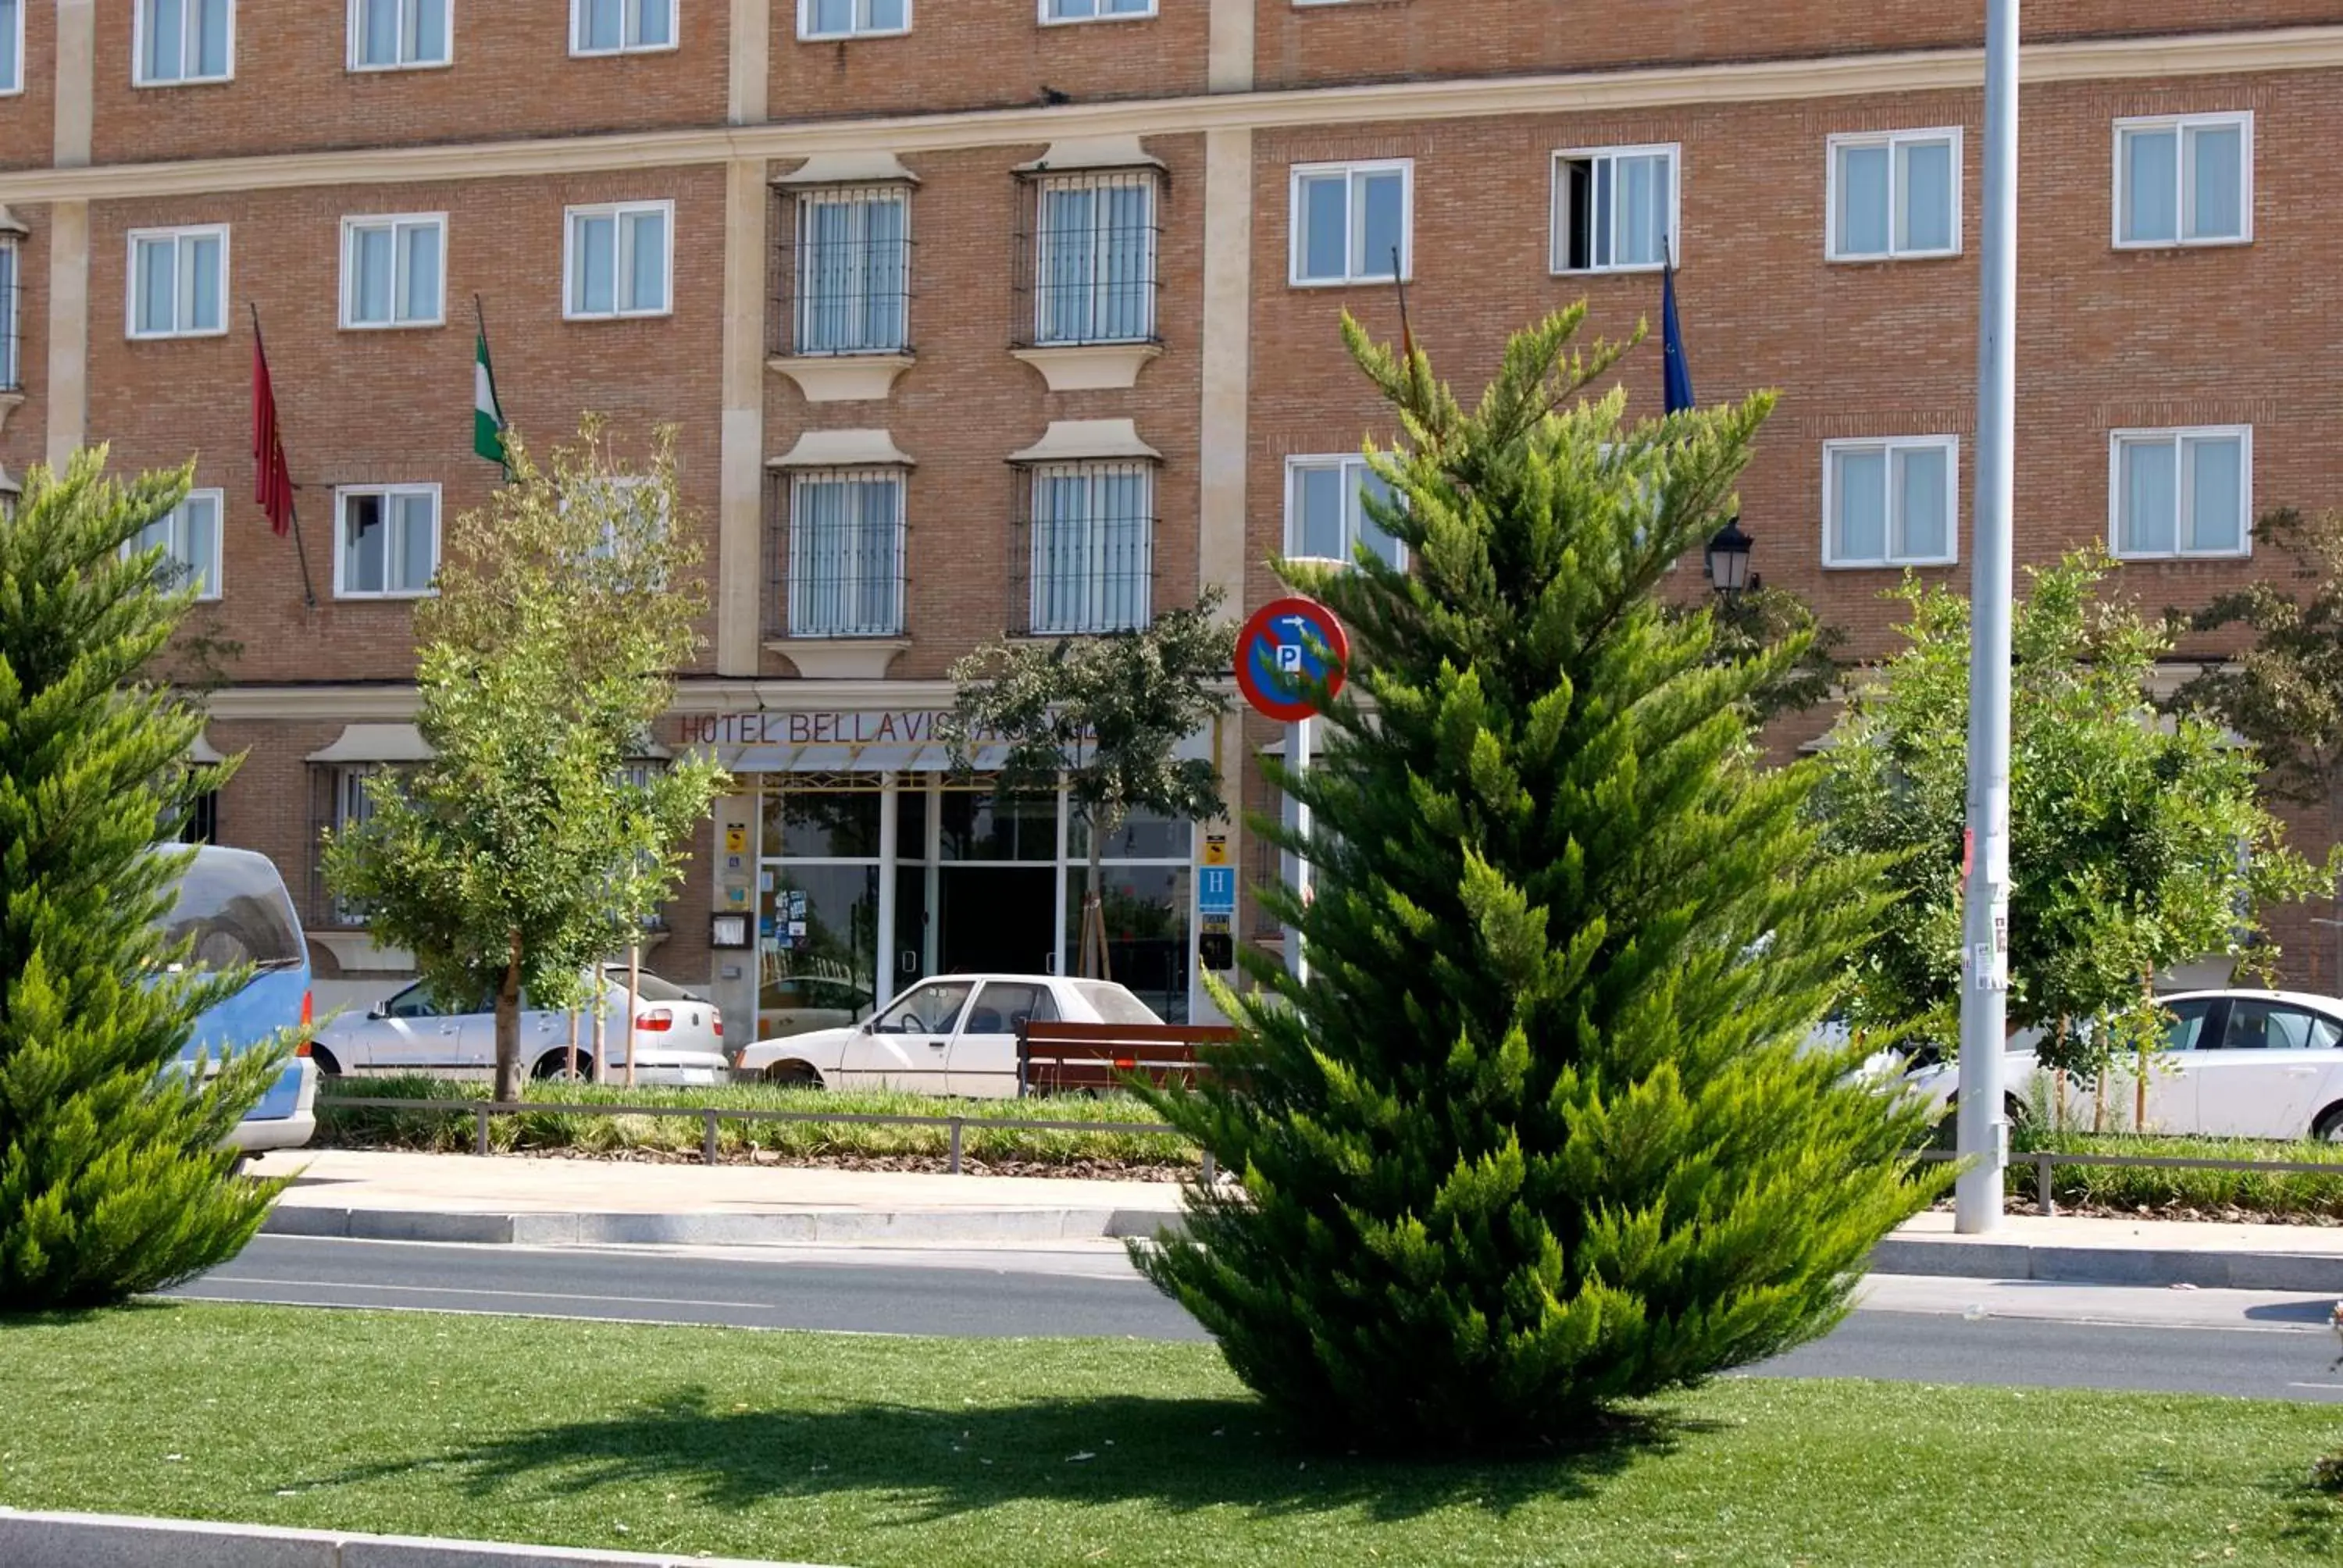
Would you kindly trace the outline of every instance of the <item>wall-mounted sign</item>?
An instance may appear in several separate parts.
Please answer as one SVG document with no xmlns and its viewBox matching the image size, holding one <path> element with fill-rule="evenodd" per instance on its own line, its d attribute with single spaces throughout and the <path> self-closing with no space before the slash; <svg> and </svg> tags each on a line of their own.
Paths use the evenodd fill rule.
<svg viewBox="0 0 2343 1568">
<path fill-rule="evenodd" d="M 736 856 L 746 855 L 749 848 L 749 831 L 746 824 L 727 824 L 724 829 L 724 847 L 726 854 Z"/>
<path fill-rule="evenodd" d="M 1224 834 L 1209 834 L 1205 836 L 1202 864 L 1206 867 L 1222 867 L 1229 864 L 1228 837 Z"/>
<path fill-rule="evenodd" d="M 1236 903 L 1236 873 L 1234 868 L 1206 866 L 1197 871 L 1197 895 L 1199 914 L 1233 914 Z"/>
</svg>

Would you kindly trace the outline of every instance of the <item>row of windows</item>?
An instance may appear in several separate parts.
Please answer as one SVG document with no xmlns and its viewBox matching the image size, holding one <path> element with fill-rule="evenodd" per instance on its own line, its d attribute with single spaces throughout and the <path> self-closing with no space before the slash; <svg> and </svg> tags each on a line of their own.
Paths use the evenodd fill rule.
<svg viewBox="0 0 2343 1568">
<path fill-rule="evenodd" d="M 1157 175 L 1151 169 L 1049 176 L 1036 182 L 1032 266 L 1033 341 L 1044 344 L 1134 342 L 1153 338 L 1158 275 Z M 910 198 L 901 186 L 804 190 L 795 197 L 792 327 L 794 353 L 825 355 L 900 352 L 909 343 Z M 2251 238 L 2251 116 L 2244 114 L 2116 122 L 2115 244 L 2125 247 L 2244 243 Z M 1958 255 L 1962 131 L 1956 127 L 1830 137 L 1826 256 L 1836 262 Z M 1551 267 L 1559 274 L 1651 270 L 1679 250 L 1680 148 L 1670 145 L 1559 152 L 1554 161 Z M 1412 272 L 1413 162 L 1297 166 L 1292 170 L 1291 282 L 1297 286 L 1383 282 Z M 669 304 L 674 204 L 651 202 L 568 208 L 565 231 L 565 315 L 576 318 L 667 314 Z M 341 322 L 347 327 L 437 326 L 445 322 L 446 214 L 347 217 L 343 224 Z M 213 335 L 226 330 L 228 229 L 215 226 L 132 234 L 128 332 L 135 337 Z"/>
<path fill-rule="evenodd" d="M 1141 462 L 1076 462 L 1032 468 L 1025 512 L 1028 628 L 1041 635 L 1104 632 L 1145 625 L 1152 618 L 1154 468 Z M 788 485 L 788 631 L 794 637 L 888 637 L 902 632 L 906 521 L 904 471 L 890 467 L 804 472 Z M 2247 426 L 2113 432 L 2109 447 L 2110 549 L 2122 559 L 2231 558 L 2250 554 L 2252 431 Z M 1835 568 L 1951 565 L 1956 559 L 1958 437 L 1922 436 L 1830 441 L 1823 444 L 1824 566 Z M 337 492 L 333 593 L 347 600 L 427 594 L 438 565 L 440 489 L 436 484 L 342 487 Z M 1284 552 L 1291 557 L 1350 561 L 1361 546 L 1394 567 L 1404 565 L 1404 548 L 1376 524 L 1366 504 L 1390 493 L 1360 455 L 1295 456 L 1286 460 Z M 174 580 L 191 580 L 200 598 L 221 597 L 222 491 L 199 490 L 141 534 L 132 548 L 163 548 Z"/>
<path fill-rule="evenodd" d="M 2112 236 L 2117 248 L 2244 244 L 2252 238 L 2253 116 L 2242 113 L 2118 119 L 2114 124 Z M 1961 253 L 1962 129 L 1936 128 L 1831 136 L 1826 142 L 1825 258 L 1837 263 L 1953 256 Z M 1551 270 L 1557 274 L 1653 270 L 1681 256 L 1681 147 L 1671 144 L 1563 151 L 1554 154 L 1551 196 Z M 1413 160 L 1296 166 L 1292 172 L 1290 281 L 1296 286 L 1385 282 L 1412 274 Z"/>
<path fill-rule="evenodd" d="M 138 87 L 221 82 L 233 78 L 237 19 L 236 0 L 134 0 L 132 80 Z M 387 71 L 439 67 L 453 64 L 455 0 L 347 0 L 347 67 L 352 71 Z M 569 53 L 579 57 L 671 50 L 678 46 L 678 0 L 570 0 Z M 910 32 L 912 0 L 797 0 L 797 35 L 812 40 Z M 1155 15 L 1156 0 L 1038 0 L 1040 23 L 1051 25 Z M 25 20 L 31 0 L 0 0 L 0 93 L 23 90 Z"/>
<path fill-rule="evenodd" d="M 673 203 L 662 201 L 570 207 L 565 212 L 564 316 L 580 319 L 665 315 L 670 310 Z M 342 223 L 340 324 L 347 328 L 430 327 L 444 325 L 447 214 L 347 216 Z M 126 331 L 132 338 L 204 337 L 226 332 L 230 229 L 221 225 L 132 231 L 128 236 Z"/>
<path fill-rule="evenodd" d="M 2145 559 L 2242 557 L 2250 554 L 2252 431 L 2248 426 L 2114 431 L 2109 440 L 2109 548 L 2118 558 Z M 1835 568 L 1952 564 L 1956 558 L 1957 437 L 1931 436 L 1825 442 L 1824 475 L 1825 566 Z"/>
</svg>

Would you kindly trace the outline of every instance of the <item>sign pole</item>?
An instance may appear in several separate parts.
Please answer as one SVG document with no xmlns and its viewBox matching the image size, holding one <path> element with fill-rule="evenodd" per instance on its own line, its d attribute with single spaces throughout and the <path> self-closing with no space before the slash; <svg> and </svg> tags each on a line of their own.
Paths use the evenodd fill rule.
<svg viewBox="0 0 2343 1568">
<path fill-rule="evenodd" d="M 1307 716 L 1288 726 L 1288 767 L 1298 777 L 1306 773 L 1311 766 L 1314 720 Z M 1298 927 L 1288 927 L 1284 934 L 1288 968 L 1297 983 L 1307 984 L 1308 968 L 1302 947 L 1302 932 Z M 1312 869 L 1306 853 L 1296 857 L 1296 895 L 1306 908 L 1311 901 Z M 1296 799 L 1296 832 L 1306 845 L 1312 831 L 1312 814 L 1307 801 Z"/>
</svg>

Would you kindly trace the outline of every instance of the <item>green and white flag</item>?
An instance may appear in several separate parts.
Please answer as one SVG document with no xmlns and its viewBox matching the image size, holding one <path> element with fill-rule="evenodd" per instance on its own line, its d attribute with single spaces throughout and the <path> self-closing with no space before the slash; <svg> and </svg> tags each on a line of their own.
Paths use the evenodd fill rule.
<svg viewBox="0 0 2343 1568">
<path fill-rule="evenodd" d="M 508 458 L 504 437 L 506 422 L 498 400 L 483 315 L 480 319 L 476 353 L 474 447 L 478 456 L 506 467 Z"/>
</svg>

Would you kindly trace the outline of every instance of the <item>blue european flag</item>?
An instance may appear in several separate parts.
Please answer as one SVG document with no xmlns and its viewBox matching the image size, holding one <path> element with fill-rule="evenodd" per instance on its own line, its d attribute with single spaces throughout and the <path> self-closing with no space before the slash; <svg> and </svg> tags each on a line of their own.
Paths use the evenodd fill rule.
<svg viewBox="0 0 2343 1568">
<path fill-rule="evenodd" d="M 1678 317 L 1672 256 L 1664 261 L 1663 346 L 1664 412 L 1670 415 L 1694 407 L 1694 397 Z"/>
</svg>

